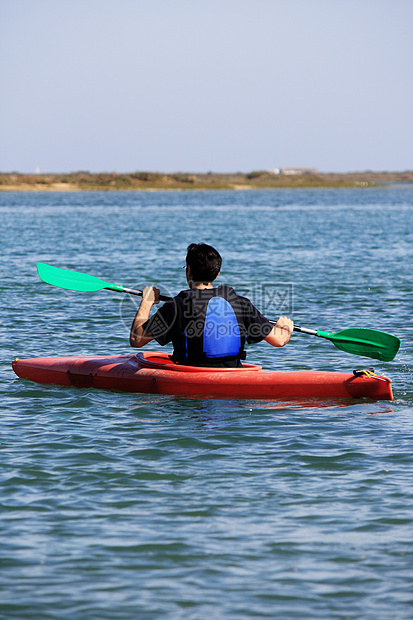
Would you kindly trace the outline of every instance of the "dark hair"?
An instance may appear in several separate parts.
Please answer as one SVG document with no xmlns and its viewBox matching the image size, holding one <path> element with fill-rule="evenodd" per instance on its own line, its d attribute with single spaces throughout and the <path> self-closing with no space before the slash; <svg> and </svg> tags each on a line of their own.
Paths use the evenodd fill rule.
<svg viewBox="0 0 413 620">
<path fill-rule="evenodd" d="M 190 267 L 192 276 L 195 282 L 201 282 L 207 284 L 215 279 L 218 275 L 220 271 L 222 263 L 222 259 L 219 253 L 211 246 L 204 243 L 198 244 L 190 244 L 187 249 L 186 263 Z"/>
</svg>

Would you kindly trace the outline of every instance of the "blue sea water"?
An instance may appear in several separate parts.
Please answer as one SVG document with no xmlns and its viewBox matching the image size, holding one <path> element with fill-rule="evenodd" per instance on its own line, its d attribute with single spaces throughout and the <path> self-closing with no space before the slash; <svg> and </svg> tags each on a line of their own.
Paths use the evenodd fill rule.
<svg viewBox="0 0 413 620">
<path fill-rule="evenodd" d="M 412 340 L 413 187 L 408 185 L 353 189 L 190 192 L 0 193 L 1 248 L 0 367 L 0 618 L 172 618 L 270 618 L 409 619 L 413 617 L 413 371 Z M 167 295 L 184 289 L 186 245 L 204 240 L 218 248 L 225 260 L 219 281 L 250 297 L 270 319 L 286 313 L 303 326 L 331 331 L 352 327 L 367 327 L 395 334 L 403 342 L 394 362 L 383 363 L 343 353 L 327 341 L 296 333 L 287 347 L 277 350 L 264 343 L 248 347 L 248 360 L 272 369 L 346 370 L 368 366 L 392 378 L 395 401 L 335 401 L 291 402 L 215 400 L 118 393 L 40 385 L 15 378 L 10 363 L 15 357 L 129 354 L 128 332 L 139 299 L 108 292 L 78 293 L 50 287 L 37 278 L 36 261 L 91 274 L 132 288 L 157 283 Z"/>
</svg>

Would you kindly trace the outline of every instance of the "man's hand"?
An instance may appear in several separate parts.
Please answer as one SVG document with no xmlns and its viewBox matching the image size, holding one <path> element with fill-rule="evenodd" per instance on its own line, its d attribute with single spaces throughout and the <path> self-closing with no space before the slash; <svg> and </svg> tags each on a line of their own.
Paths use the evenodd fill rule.
<svg viewBox="0 0 413 620">
<path fill-rule="evenodd" d="M 294 324 L 292 320 L 285 316 L 281 316 L 277 321 L 275 328 L 277 329 L 277 328 L 287 333 L 288 333 L 290 337 L 293 331 Z"/>
<path fill-rule="evenodd" d="M 277 347 L 281 347 L 285 345 L 290 339 L 291 335 L 293 331 L 294 324 L 292 320 L 287 317 L 283 316 L 278 319 L 276 324 L 273 328 L 269 334 L 265 339 L 270 345 Z"/>
<path fill-rule="evenodd" d="M 160 291 L 158 288 L 150 286 L 146 286 L 143 291 L 142 298 L 142 302 L 150 303 L 151 305 L 159 303 L 159 299 Z"/>
<path fill-rule="evenodd" d="M 158 288 L 150 286 L 146 286 L 143 291 L 141 304 L 132 324 L 130 335 L 130 345 L 133 347 L 139 348 L 150 342 L 153 338 L 143 330 L 142 326 L 148 319 L 152 306 L 159 303 L 159 296 L 160 292 Z"/>
</svg>

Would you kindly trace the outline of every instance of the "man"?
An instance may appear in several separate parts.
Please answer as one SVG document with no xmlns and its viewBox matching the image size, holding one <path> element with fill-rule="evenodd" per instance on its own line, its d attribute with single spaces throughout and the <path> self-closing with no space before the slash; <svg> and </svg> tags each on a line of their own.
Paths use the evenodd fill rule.
<svg viewBox="0 0 413 620">
<path fill-rule="evenodd" d="M 214 288 L 212 283 L 219 275 L 223 259 L 212 246 L 202 243 L 189 245 L 187 249 L 186 266 L 186 276 L 189 289 L 182 291 L 171 301 L 166 302 L 149 320 L 149 315 L 153 304 L 159 303 L 159 289 L 147 286 L 144 290 L 141 303 L 132 325 L 130 335 L 130 345 L 139 348 L 154 339 L 163 346 L 169 342 L 173 342 L 174 350 L 172 358 L 176 363 L 197 366 L 234 367 L 242 366 L 240 360 L 245 359 L 244 344 L 257 343 L 265 339 L 271 345 L 277 347 L 284 346 L 290 339 L 293 329 L 293 322 L 286 317 L 280 317 L 275 325 L 266 319 L 247 298 L 238 296 L 230 286 L 219 286 Z"/>
</svg>

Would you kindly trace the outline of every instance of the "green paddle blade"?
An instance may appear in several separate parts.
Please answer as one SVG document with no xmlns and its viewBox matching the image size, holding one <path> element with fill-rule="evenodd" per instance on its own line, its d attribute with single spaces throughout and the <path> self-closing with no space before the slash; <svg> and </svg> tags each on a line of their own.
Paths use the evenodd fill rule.
<svg viewBox="0 0 413 620">
<path fill-rule="evenodd" d="M 354 328 L 341 331 L 334 334 L 318 330 L 317 336 L 325 338 L 331 341 L 340 350 L 353 354 L 368 357 L 382 361 L 392 361 L 400 348 L 400 340 L 395 336 L 382 332 L 374 330 L 361 328 Z"/>
<path fill-rule="evenodd" d="M 38 261 L 37 268 L 39 276 L 45 283 L 68 290 L 86 292 L 97 291 L 103 289 L 108 289 L 116 291 L 123 292 L 123 286 L 112 284 L 94 276 L 65 269 L 58 268 Z"/>
</svg>

